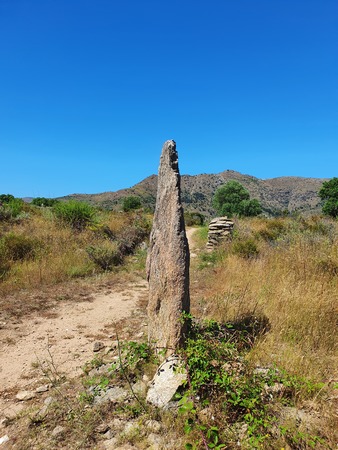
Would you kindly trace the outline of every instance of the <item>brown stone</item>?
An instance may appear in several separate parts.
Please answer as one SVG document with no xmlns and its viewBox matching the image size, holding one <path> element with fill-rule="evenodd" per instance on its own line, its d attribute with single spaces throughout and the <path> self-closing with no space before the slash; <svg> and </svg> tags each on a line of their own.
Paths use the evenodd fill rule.
<svg viewBox="0 0 338 450">
<path fill-rule="evenodd" d="M 181 203 L 180 177 L 178 165 L 178 157 L 175 141 L 165 141 L 161 154 L 158 181 L 158 187 L 156 205 L 147 259 L 147 275 L 149 283 L 149 292 L 148 315 L 149 322 L 148 329 L 149 341 L 154 343 L 159 350 L 166 348 L 168 354 L 173 353 L 175 349 L 183 343 L 186 326 L 182 321 L 182 312 L 189 312 L 190 308 L 189 283 L 189 263 L 190 259 L 188 242 L 186 237 L 183 210 Z"/>
</svg>

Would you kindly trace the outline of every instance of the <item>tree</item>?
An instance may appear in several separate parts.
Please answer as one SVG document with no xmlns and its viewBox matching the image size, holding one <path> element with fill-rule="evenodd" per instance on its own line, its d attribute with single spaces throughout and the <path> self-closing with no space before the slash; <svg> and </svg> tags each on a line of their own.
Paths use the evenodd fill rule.
<svg viewBox="0 0 338 450">
<path fill-rule="evenodd" d="M 1 194 L 0 197 L 0 202 L 1 204 L 5 204 L 6 202 L 6 204 L 15 199 L 15 197 L 13 195 L 9 194 Z"/>
<path fill-rule="evenodd" d="M 229 182 L 217 189 L 213 199 L 213 205 L 219 214 L 230 217 L 234 215 L 247 216 L 255 216 L 261 213 L 262 209 L 260 203 L 257 199 L 250 199 L 250 195 L 247 189 L 245 189 L 238 181 L 229 181 Z"/>
<path fill-rule="evenodd" d="M 141 208 L 142 205 L 140 197 L 134 196 L 128 196 L 123 199 L 122 205 L 123 211 L 127 212 L 128 211 L 137 209 Z"/>
<path fill-rule="evenodd" d="M 41 197 L 37 197 L 33 199 L 31 203 L 36 206 L 43 207 L 50 207 L 54 205 L 54 204 L 58 202 L 58 200 L 50 198 Z"/>
<path fill-rule="evenodd" d="M 322 210 L 324 214 L 335 218 L 338 217 L 338 178 L 334 176 L 331 180 L 323 182 L 322 186 L 318 193 L 320 198 L 325 201 Z"/>
</svg>

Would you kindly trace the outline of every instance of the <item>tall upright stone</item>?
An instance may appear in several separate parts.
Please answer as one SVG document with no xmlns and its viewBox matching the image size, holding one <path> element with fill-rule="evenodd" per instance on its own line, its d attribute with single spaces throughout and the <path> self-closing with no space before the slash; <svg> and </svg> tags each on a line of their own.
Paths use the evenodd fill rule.
<svg viewBox="0 0 338 450">
<path fill-rule="evenodd" d="M 148 334 L 150 342 L 154 342 L 157 348 L 167 348 L 167 354 L 173 353 L 176 348 L 182 344 L 186 330 L 186 325 L 182 320 L 182 312 L 190 312 L 189 279 L 189 268 L 190 258 L 188 242 L 186 237 L 183 210 L 181 203 L 180 176 L 178 165 L 178 157 L 175 141 L 169 140 L 164 143 L 160 160 L 156 205 L 147 260 L 147 275 L 149 283 L 148 323 Z"/>
</svg>

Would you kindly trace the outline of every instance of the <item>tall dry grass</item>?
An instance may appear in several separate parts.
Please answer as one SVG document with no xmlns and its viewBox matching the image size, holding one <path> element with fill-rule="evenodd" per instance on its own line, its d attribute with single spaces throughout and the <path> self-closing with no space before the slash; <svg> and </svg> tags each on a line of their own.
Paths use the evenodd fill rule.
<svg viewBox="0 0 338 450">
<path fill-rule="evenodd" d="M 10 222 L 0 222 L 0 296 L 11 294 L 17 290 L 37 288 L 56 284 L 76 278 L 89 276 L 102 273 L 103 269 L 88 256 L 88 248 L 93 248 L 113 253 L 116 249 L 116 240 L 122 239 L 126 247 L 130 240 L 135 238 L 135 234 L 143 227 L 147 230 L 147 221 L 150 219 L 141 213 L 98 212 L 96 222 L 80 232 L 70 226 L 66 225 L 56 219 L 48 208 L 40 208 L 31 206 L 28 210 L 28 215 L 21 220 Z M 23 250 L 17 258 L 9 249 L 9 243 L 12 238 L 12 247 L 19 248 L 31 243 L 33 250 L 26 256 Z"/>
<path fill-rule="evenodd" d="M 206 316 L 226 322 L 247 314 L 266 315 L 270 324 L 270 329 L 255 346 L 249 356 L 254 364 L 265 365 L 274 364 L 291 372 L 318 380 L 327 381 L 334 379 L 337 375 L 337 347 L 338 253 L 337 222 L 315 218 L 306 220 L 298 219 L 259 219 L 243 220 L 237 223 L 234 241 L 225 245 L 218 251 L 216 262 L 197 272 L 194 277 L 193 289 L 196 304 L 202 305 Z M 253 257 L 235 251 L 237 242 L 245 243 L 249 240 L 255 244 L 258 254 Z"/>
</svg>

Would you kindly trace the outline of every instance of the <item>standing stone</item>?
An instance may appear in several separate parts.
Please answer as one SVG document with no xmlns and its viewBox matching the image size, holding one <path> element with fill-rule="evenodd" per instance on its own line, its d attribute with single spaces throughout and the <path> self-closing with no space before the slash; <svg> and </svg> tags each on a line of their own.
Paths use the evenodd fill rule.
<svg viewBox="0 0 338 450">
<path fill-rule="evenodd" d="M 180 195 L 180 177 L 178 165 L 178 155 L 176 149 L 176 144 L 172 139 L 164 143 L 160 160 L 156 206 L 147 259 L 147 275 L 149 284 L 148 323 L 149 342 L 154 342 L 156 347 L 160 350 L 166 347 L 167 355 L 173 353 L 178 346 L 182 345 L 187 326 L 182 322 L 182 312 L 190 312 L 189 281 L 189 263 L 190 259 L 188 243 L 186 236 L 182 205 Z"/>
</svg>

